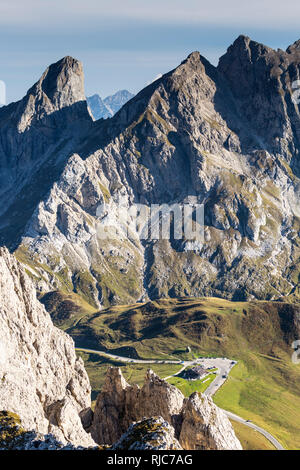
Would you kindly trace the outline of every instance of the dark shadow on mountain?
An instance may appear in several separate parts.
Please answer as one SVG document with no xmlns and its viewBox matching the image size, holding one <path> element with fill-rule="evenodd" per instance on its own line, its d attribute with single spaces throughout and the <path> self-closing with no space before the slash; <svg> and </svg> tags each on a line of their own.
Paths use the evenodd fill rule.
<svg viewBox="0 0 300 470">
<path fill-rule="evenodd" d="M 16 183 L 7 194 L 2 194 L 2 198 L 7 198 L 7 210 L 0 216 L 0 223 L 3 227 L 0 231 L 0 243 L 7 246 L 13 251 L 20 242 L 21 237 L 27 224 L 39 202 L 47 195 L 54 182 L 59 179 L 69 157 L 75 152 L 81 136 L 91 124 L 93 120 L 86 118 L 86 102 L 82 101 L 55 112 L 33 123 L 28 130 L 20 134 L 15 127 L 12 136 L 15 140 L 16 149 L 11 143 L 11 138 L 6 140 L 4 134 L 12 135 L 11 122 L 15 124 L 13 117 L 11 121 L 7 115 L 8 109 L 3 110 L 6 116 L 5 125 L 3 119 L 2 110 L 0 110 L 0 132 L 1 136 L 0 151 L 0 171 L 10 164 L 12 173 L 14 173 Z M 24 179 L 29 179 L 13 200 L 13 192 L 16 186 L 21 185 Z M 16 110 L 16 106 L 20 107 L 20 102 L 8 107 L 12 116 Z M 11 162 L 15 163 L 14 168 Z"/>
</svg>

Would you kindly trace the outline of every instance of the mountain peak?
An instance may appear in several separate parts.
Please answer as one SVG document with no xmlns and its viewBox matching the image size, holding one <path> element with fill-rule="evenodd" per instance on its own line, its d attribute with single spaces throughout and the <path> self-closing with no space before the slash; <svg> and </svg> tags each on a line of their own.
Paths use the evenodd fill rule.
<svg viewBox="0 0 300 470">
<path fill-rule="evenodd" d="M 286 51 L 287 53 L 300 52 L 300 39 L 296 41 L 288 47 Z"/>
<path fill-rule="evenodd" d="M 184 59 L 183 63 L 188 62 L 195 61 L 199 61 L 201 56 L 199 51 L 193 51 L 193 52 L 189 54 L 185 60 Z"/>
<path fill-rule="evenodd" d="M 105 105 L 111 110 L 113 116 L 124 104 L 132 98 L 133 98 L 134 94 L 130 93 L 129 91 L 124 89 L 125 90 L 120 90 L 116 92 L 116 93 L 112 95 L 107 97 L 103 100 Z"/>
<path fill-rule="evenodd" d="M 219 63 L 219 67 L 222 68 L 225 64 L 229 64 L 235 60 L 236 58 L 240 61 L 246 60 L 251 62 L 257 60 L 257 58 L 270 52 L 274 50 L 269 47 L 264 45 L 264 44 L 254 41 L 249 37 L 244 35 L 240 35 L 229 47 L 224 55 L 220 58 Z"/>
<path fill-rule="evenodd" d="M 244 43 L 248 43 L 248 45 L 251 41 L 251 38 L 249 36 L 242 34 L 240 34 L 235 40 L 233 43 L 233 45 L 241 44 Z"/>
<path fill-rule="evenodd" d="M 271 69 L 276 60 L 277 53 L 271 48 L 255 41 L 248 37 L 249 36 L 240 35 L 227 50 L 225 54 L 220 58 L 217 68 L 228 80 L 233 91 L 237 93 L 241 97 L 247 96 L 254 87 L 257 80 L 260 75 Z"/>
<path fill-rule="evenodd" d="M 182 66 L 186 66 L 188 68 L 195 69 L 199 67 L 203 61 L 206 62 L 206 59 L 202 56 L 201 55 L 199 51 L 194 51 L 188 55 L 186 59 L 184 59 L 178 67 L 174 70 L 175 72 L 181 70 Z"/>
<path fill-rule="evenodd" d="M 102 118 L 106 119 L 111 117 L 118 112 L 121 107 L 129 100 L 135 96 L 127 90 L 123 89 L 116 92 L 115 94 L 108 96 L 103 100 L 98 94 L 94 94 L 94 95 L 87 98 L 88 105 L 90 109 L 95 120 Z"/>
<path fill-rule="evenodd" d="M 17 113 L 22 115 L 20 116 L 18 128 L 21 133 L 30 126 L 33 120 L 38 121 L 49 115 L 66 108 L 70 108 L 76 104 L 80 106 L 84 105 L 81 111 L 82 118 L 87 118 L 88 114 L 84 89 L 84 76 L 82 63 L 68 55 L 57 62 L 49 66 L 38 81 L 28 91 L 25 97 L 20 103 Z"/>
<path fill-rule="evenodd" d="M 84 86 L 84 76 L 82 64 L 77 60 L 69 56 L 67 56 L 48 67 L 38 82 L 30 89 L 28 93 L 34 92 L 35 94 L 44 93 L 57 109 L 67 106 L 69 106 L 78 101 L 85 101 Z"/>
</svg>

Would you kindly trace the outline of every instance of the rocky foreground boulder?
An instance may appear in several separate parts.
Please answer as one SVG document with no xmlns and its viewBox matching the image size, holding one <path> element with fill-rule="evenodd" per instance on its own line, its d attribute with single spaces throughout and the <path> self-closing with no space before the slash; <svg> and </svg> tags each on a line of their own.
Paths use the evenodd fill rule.
<svg viewBox="0 0 300 470">
<path fill-rule="evenodd" d="M 193 450 L 217 450 L 242 449 L 241 445 L 236 437 L 230 422 L 224 412 L 215 405 L 209 397 L 195 392 L 186 400 L 182 412 L 182 424 L 180 430 L 180 442 L 183 448 Z"/>
<path fill-rule="evenodd" d="M 44 307 L 37 299 L 32 283 L 16 259 L 4 248 L 0 248 L 0 410 L 7 410 L 18 415 L 25 429 L 32 430 L 45 435 L 49 433 L 56 439 L 63 443 L 70 443 L 87 447 L 95 444 L 90 436 L 83 428 L 80 415 L 85 418 L 91 404 L 91 390 L 88 377 L 81 359 L 76 357 L 73 341 L 70 336 L 55 327 Z"/>
<path fill-rule="evenodd" d="M 132 424 L 127 431 L 123 434 L 118 442 L 112 446 L 101 446 L 89 447 L 89 450 L 182 450 L 182 448 L 177 440 L 174 436 L 174 428 L 161 417 L 151 417 Z M 86 450 L 86 448 L 79 446 L 75 446 L 71 443 L 65 444 L 59 441 L 51 434 L 44 435 L 35 431 L 29 431 L 25 430 L 18 415 L 5 410 L 0 412 L 0 450 Z"/>
<path fill-rule="evenodd" d="M 104 386 L 97 399 L 92 426 L 90 430 L 93 438 L 98 444 L 115 444 L 130 425 L 136 421 L 155 416 L 161 416 L 174 430 L 174 435 L 183 449 L 196 450 L 241 450 L 242 446 L 236 436 L 230 422 L 224 412 L 217 407 L 210 398 L 197 393 L 192 394 L 188 399 L 175 387 L 160 378 L 152 371 L 148 371 L 142 388 L 136 385 L 130 386 L 124 378 L 119 368 L 109 368 Z"/>
<path fill-rule="evenodd" d="M 24 429 L 19 416 L 17 414 L 4 410 L 0 412 L 0 451 L 3 450 L 83 450 L 83 446 L 75 446 L 71 443 L 65 444 L 58 440 L 50 433 L 45 435 L 32 430 L 30 431 Z"/>
<path fill-rule="evenodd" d="M 126 433 L 124 433 L 118 442 L 112 446 L 112 450 L 182 450 L 181 446 L 173 434 L 175 434 L 174 429 L 169 423 L 159 416 L 160 417 L 153 417 L 144 419 L 136 423 L 131 424 Z"/>
</svg>

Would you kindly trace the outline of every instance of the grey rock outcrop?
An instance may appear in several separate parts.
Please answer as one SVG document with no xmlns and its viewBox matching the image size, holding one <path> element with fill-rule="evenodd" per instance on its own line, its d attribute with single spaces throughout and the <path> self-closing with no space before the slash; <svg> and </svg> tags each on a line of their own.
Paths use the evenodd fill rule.
<svg viewBox="0 0 300 470">
<path fill-rule="evenodd" d="M 74 445 L 87 447 L 95 444 L 90 436 L 84 431 L 80 416 L 84 417 L 88 412 L 91 403 L 90 398 L 91 388 L 82 360 L 76 357 L 73 340 L 66 334 L 55 327 L 44 307 L 36 298 L 36 293 L 32 283 L 19 263 L 5 248 L 0 248 L 0 409 L 15 413 L 20 417 L 24 429 L 46 435 L 51 434 L 56 439 L 64 444 L 69 443 Z"/>
<path fill-rule="evenodd" d="M 194 392 L 185 402 L 184 408 L 182 414 L 182 422 L 179 440 L 183 448 L 187 448 L 191 450 L 226 450 L 230 449 L 243 450 L 236 436 L 228 419 L 222 410 L 219 409 L 213 402 L 211 398 Z"/>
<path fill-rule="evenodd" d="M 120 439 L 117 447 L 128 438 L 120 438 L 131 424 L 144 418 L 152 418 L 159 415 L 173 428 L 175 437 L 184 449 L 208 449 L 224 450 L 228 449 L 237 450 L 242 449 L 241 445 L 235 435 L 232 427 L 226 415 L 209 398 L 196 394 L 191 395 L 189 399 L 185 399 L 182 393 L 175 387 L 160 378 L 150 369 L 147 373 L 142 389 L 136 385 L 132 386 L 128 384 L 118 368 L 109 368 L 106 377 L 105 385 L 97 398 L 92 426 L 90 430 L 93 438 L 99 444 L 114 444 Z M 129 436 L 132 434 L 134 427 L 129 429 Z"/>
<path fill-rule="evenodd" d="M 76 446 L 70 443 L 64 444 L 58 440 L 51 434 L 42 434 L 35 431 L 28 431 L 23 428 L 19 416 L 14 413 L 5 410 L 0 412 L 0 450 L 22 450 L 20 451 L 29 450 L 82 450 L 87 449 L 81 446 Z M 96 449 L 97 445 L 93 448 Z M 92 450 L 92 447 L 88 448 Z"/>
<path fill-rule="evenodd" d="M 151 451 L 160 450 L 182 450 L 182 448 L 174 435 L 174 428 L 166 421 L 161 417 L 151 417 L 130 425 L 129 429 L 124 433 L 118 442 L 112 446 L 112 450 L 153 450 Z"/>
<path fill-rule="evenodd" d="M 110 367 L 107 373 L 105 383 L 97 399 L 92 426 L 90 430 L 92 436 L 96 442 L 103 444 L 114 444 L 126 430 L 132 422 L 137 421 L 145 417 L 161 416 L 174 426 L 182 408 L 184 397 L 180 391 L 163 380 L 151 371 L 148 371 L 144 385 L 141 389 L 138 385 L 129 385 L 124 378 L 120 369 Z"/>
</svg>

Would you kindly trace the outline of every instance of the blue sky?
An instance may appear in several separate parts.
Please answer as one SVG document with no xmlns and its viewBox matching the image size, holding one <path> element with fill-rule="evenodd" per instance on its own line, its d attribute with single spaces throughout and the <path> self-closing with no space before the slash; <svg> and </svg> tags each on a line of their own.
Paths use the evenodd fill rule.
<svg viewBox="0 0 300 470">
<path fill-rule="evenodd" d="M 233 0 L 222 1 L 192 0 L 50 0 L 0 0 L 0 79 L 6 82 L 8 102 L 20 99 L 31 85 L 37 80 L 49 64 L 55 62 L 66 55 L 71 55 L 84 63 L 86 94 L 98 93 L 104 97 L 120 89 L 125 88 L 135 93 L 158 75 L 166 72 L 178 65 L 190 52 L 197 50 L 214 64 L 239 34 L 245 34 L 272 47 L 285 49 L 290 44 L 300 38 L 299 28 L 300 4 L 297 0 L 253 0 L 249 2 Z"/>
</svg>

